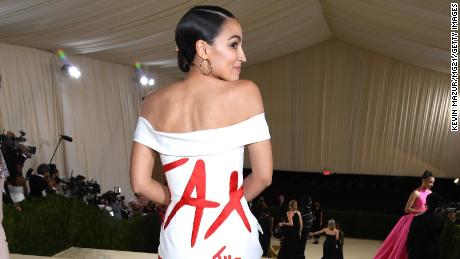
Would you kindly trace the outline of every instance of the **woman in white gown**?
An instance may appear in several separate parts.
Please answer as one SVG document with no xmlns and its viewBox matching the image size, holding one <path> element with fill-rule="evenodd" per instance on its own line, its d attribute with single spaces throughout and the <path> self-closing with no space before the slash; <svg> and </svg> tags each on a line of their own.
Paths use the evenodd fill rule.
<svg viewBox="0 0 460 259">
<path fill-rule="evenodd" d="M 262 251 L 258 238 L 259 225 L 246 204 L 257 196 L 271 183 L 272 171 L 272 155 L 269 130 L 266 122 L 260 91 L 254 82 L 239 79 L 242 63 L 246 61 L 242 46 L 242 27 L 231 13 L 222 8 L 213 6 L 195 6 L 184 15 L 176 27 L 176 38 L 179 68 L 186 73 L 185 79 L 155 91 L 145 98 L 134 137 L 130 173 L 133 190 L 158 204 L 168 205 L 160 236 L 159 257 L 166 259 L 189 258 L 209 259 L 228 258 L 261 259 Z M 155 152 L 159 153 L 168 186 L 163 185 L 152 179 L 151 175 L 155 161 Z M 248 149 L 252 173 L 243 180 L 242 172 L 245 145 Z"/>
</svg>

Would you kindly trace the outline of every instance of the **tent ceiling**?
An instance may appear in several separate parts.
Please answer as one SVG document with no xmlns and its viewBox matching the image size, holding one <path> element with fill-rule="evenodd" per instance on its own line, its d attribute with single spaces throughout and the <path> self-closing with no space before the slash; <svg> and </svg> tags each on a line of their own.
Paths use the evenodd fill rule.
<svg viewBox="0 0 460 259">
<path fill-rule="evenodd" d="M 263 0 L 253 1 L 237 0 L 189 1 L 177 0 L 173 1 L 151 0 L 77 0 L 71 1 L 51 0 L 18 1 L 9 0 L 0 2 L 0 42 L 54 51 L 62 47 L 67 53 L 91 57 L 129 65 L 137 61 L 148 64 L 152 69 L 176 76 L 181 76 L 176 66 L 174 35 L 174 28 L 180 17 L 192 6 L 200 4 L 220 5 L 232 11 L 242 23 L 244 31 L 244 46 L 249 64 L 255 64 L 281 56 L 305 48 L 334 37 L 384 55 L 424 67 L 447 73 L 449 69 L 450 1 L 444 0 L 400 0 L 396 1 L 382 0 Z"/>
</svg>

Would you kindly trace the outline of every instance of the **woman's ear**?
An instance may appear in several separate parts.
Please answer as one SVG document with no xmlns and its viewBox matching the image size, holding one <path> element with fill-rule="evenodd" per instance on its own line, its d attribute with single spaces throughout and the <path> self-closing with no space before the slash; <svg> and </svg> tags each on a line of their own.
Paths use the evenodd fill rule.
<svg viewBox="0 0 460 259">
<path fill-rule="evenodd" d="M 198 40 L 195 44 L 196 50 L 197 55 L 202 59 L 208 59 L 207 49 L 209 45 L 208 44 L 206 41 L 202 40 Z"/>
</svg>

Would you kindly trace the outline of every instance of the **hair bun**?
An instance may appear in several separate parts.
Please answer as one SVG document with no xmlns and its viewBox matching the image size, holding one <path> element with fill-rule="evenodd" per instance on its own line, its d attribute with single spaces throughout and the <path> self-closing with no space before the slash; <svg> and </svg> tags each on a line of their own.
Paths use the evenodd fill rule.
<svg viewBox="0 0 460 259">
<path fill-rule="evenodd" d="M 424 172 L 422 176 L 423 179 L 428 179 L 426 178 L 434 177 L 433 173 L 430 171 L 428 170 Z"/>
<path fill-rule="evenodd" d="M 177 53 L 177 58 L 179 69 L 184 72 L 189 72 L 190 68 L 190 64 L 189 63 L 183 54 L 179 51 Z"/>
</svg>

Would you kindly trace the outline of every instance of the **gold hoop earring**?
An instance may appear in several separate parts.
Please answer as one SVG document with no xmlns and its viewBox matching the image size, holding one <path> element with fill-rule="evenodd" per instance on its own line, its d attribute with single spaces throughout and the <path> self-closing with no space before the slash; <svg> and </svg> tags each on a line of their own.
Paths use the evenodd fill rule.
<svg viewBox="0 0 460 259">
<path fill-rule="evenodd" d="M 212 70 L 212 66 L 209 60 L 207 59 L 202 59 L 202 61 L 200 63 L 199 67 L 201 71 L 204 75 L 208 75 L 211 74 Z M 208 70 L 203 69 L 203 62 L 206 61 L 208 69 Z"/>
</svg>

